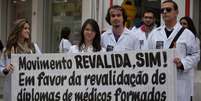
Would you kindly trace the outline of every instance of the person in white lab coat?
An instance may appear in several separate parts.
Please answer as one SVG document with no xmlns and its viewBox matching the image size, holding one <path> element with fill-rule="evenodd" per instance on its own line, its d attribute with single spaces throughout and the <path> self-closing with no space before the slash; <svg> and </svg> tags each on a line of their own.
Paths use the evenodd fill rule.
<svg viewBox="0 0 201 101">
<path fill-rule="evenodd" d="M 194 35 L 190 30 L 182 28 L 182 27 L 179 22 L 177 22 L 178 11 L 178 7 L 177 5 L 174 1 L 170 0 L 165 0 L 167 1 L 162 2 L 161 7 L 162 18 L 163 18 L 165 24 L 158 28 L 153 31 L 150 37 L 149 44 L 149 48 L 156 49 L 165 48 L 163 49 L 172 48 L 176 48 L 176 53 L 177 53 L 173 61 L 176 65 L 177 69 L 177 101 L 190 101 L 191 91 L 192 87 L 191 86 L 191 79 L 190 72 L 197 64 L 200 58 L 200 50 L 197 46 L 196 38 Z M 177 40 L 173 40 L 175 37 L 181 29 L 184 29 L 180 36 L 179 36 Z"/>
<path fill-rule="evenodd" d="M 84 23 L 81 29 L 81 40 L 79 44 L 80 45 L 74 45 L 70 48 L 69 52 L 71 53 L 90 52 L 96 52 L 103 51 L 105 50 L 101 47 L 100 40 L 101 40 L 100 31 L 99 27 L 97 23 L 94 19 L 87 19 Z"/>
<path fill-rule="evenodd" d="M 189 16 L 185 16 L 180 19 L 180 23 L 183 27 L 187 28 L 193 33 L 196 38 L 198 47 L 200 50 L 200 41 L 198 37 L 198 35 L 196 29 L 192 20 Z M 192 88 L 191 91 L 192 89 L 191 94 L 192 94 L 191 97 L 191 101 L 192 101 L 192 99 L 194 95 L 194 84 L 193 86 L 194 82 L 194 73 L 197 68 L 197 66 L 191 70 L 191 77 L 192 75 L 191 80 L 191 84 Z"/>
<path fill-rule="evenodd" d="M 140 47 L 139 48 L 143 50 L 148 49 L 148 40 L 150 36 L 151 31 L 157 27 L 155 23 L 156 18 L 155 13 L 153 10 L 147 10 L 145 11 L 144 11 L 142 19 L 143 21 L 143 25 L 140 26 L 140 28 L 132 30 L 130 31 L 134 32 L 132 33 L 136 35 L 139 40 Z"/>
<path fill-rule="evenodd" d="M 70 28 L 66 27 L 64 27 L 63 29 L 62 27 L 61 36 L 61 40 L 59 46 L 59 52 L 62 53 L 67 53 L 72 45 L 70 41 L 68 40 L 69 38 L 69 36 L 71 32 Z"/>
<path fill-rule="evenodd" d="M 11 101 L 11 74 L 13 70 L 14 69 L 12 64 L 11 63 L 11 54 L 16 54 L 14 53 L 22 54 L 41 53 L 39 49 L 36 44 L 32 43 L 30 37 L 30 25 L 26 19 L 20 19 L 16 21 L 14 28 L 10 34 L 8 38 L 7 44 L 3 53 L 1 57 L 0 64 L 0 74 L 5 76 L 3 92 L 3 95 L 4 101 Z"/>
<path fill-rule="evenodd" d="M 113 6 L 109 8 L 107 13 L 106 20 L 112 27 L 112 28 L 108 30 L 101 35 L 101 44 L 106 50 L 107 51 L 125 51 L 134 50 L 139 48 L 139 42 L 136 36 L 129 31 L 125 26 L 125 23 L 127 18 L 125 10 L 120 6 L 116 5 Z"/>
<path fill-rule="evenodd" d="M 180 20 L 180 23 L 183 27 L 188 28 L 195 36 L 199 47 L 200 45 L 200 40 L 198 36 L 198 34 L 194 25 L 193 20 L 188 16 L 184 16 L 186 17 L 182 17 Z"/>
</svg>

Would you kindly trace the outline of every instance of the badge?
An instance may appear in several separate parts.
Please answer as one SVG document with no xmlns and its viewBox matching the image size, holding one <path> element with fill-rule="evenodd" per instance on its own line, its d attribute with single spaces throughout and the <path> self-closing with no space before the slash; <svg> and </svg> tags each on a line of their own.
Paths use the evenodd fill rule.
<svg viewBox="0 0 201 101">
<path fill-rule="evenodd" d="M 113 48 L 115 48 L 111 45 L 107 45 L 106 51 L 108 52 L 109 51 L 113 51 Z"/>
<path fill-rule="evenodd" d="M 156 41 L 156 49 L 163 49 L 164 46 L 164 42 L 162 41 Z"/>
</svg>

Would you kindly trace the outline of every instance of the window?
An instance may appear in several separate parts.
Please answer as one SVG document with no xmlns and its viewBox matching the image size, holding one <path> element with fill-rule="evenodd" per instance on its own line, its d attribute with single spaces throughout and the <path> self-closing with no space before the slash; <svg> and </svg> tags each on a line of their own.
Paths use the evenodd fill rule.
<svg viewBox="0 0 201 101">
<path fill-rule="evenodd" d="M 128 15 L 128 20 L 126 24 L 126 25 L 128 28 L 132 28 L 134 26 L 139 27 L 142 23 L 141 19 L 142 17 L 143 12 L 148 9 L 154 10 L 156 14 L 156 24 L 159 25 L 160 25 L 160 8 L 161 0 L 123 0 L 122 6 L 126 9 L 127 12 L 130 12 L 126 15 Z"/>
<path fill-rule="evenodd" d="M 18 19 L 25 18 L 31 23 L 32 13 L 32 0 L 9 0 L 9 4 L 8 2 L 9 7 L 8 11 L 9 17 L 8 17 L 9 19 L 8 20 L 9 28 L 11 28 L 13 27 L 13 23 Z M 10 32 L 11 29 L 9 29 Z"/>
<path fill-rule="evenodd" d="M 58 45 L 59 47 L 61 29 L 64 27 L 68 27 L 71 29 L 71 33 L 69 37 L 70 39 L 70 40 L 73 44 L 78 43 L 80 36 L 79 34 L 81 29 L 82 8 L 82 7 L 82 0 L 46 0 L 45 5 L 45 18 L 44 17 L 45 23 L 44 25 L 46 29 L 44 36 L 45 40 L 43 43 L 46 52 L 58 52 Z"/>
</svg>

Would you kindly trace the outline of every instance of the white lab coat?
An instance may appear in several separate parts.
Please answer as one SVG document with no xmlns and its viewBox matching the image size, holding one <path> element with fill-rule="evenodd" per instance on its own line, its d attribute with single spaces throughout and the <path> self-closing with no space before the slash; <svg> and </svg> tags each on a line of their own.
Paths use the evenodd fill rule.
<svg viewBox="0 0 201 101">
<path fill-rule="evenodd" d="M 192 82 L 191 80 L 195 78 L 192 78 L 191 73 L 192 73 L 194 68 L 198 63 L 200 59 L 200 50 L 197 45 L 196 38 L 190 30 L 186 29 L 185 29 L 178 39 L 176 43 L 176 57 L 180 57 L 181 59 L 181 61 L 184 67 L 184 70 L 178 70 L 177 73 L 177 97 L 178 101 L 190 101 L 190 97 L 192 92 Z M 178 32 L 182 27 L 178 22 L 174 27 L 174 29 L 170 36 L 167 38 L 165 31 L 165 27 L 164 25 L 160 27 L 155 29 L 152 33 L 149 40 L 149 48 L 154 49 L 161 48 L 168 49 L 172 41 Z"/>
<path fill-rule="evenodd" d="M 59 52 L 62 53 L 67 53 L 72 45 L 70 41 L 66 39 L 62 39 L 60 42 L 59 47 Z"/>
<path fill-rule="evenodd" d="M 120 37 L 119 37 L 118 41 L 116 41 L 114 35 L 112 31 L 112 29 L 110 29 L 105 32 L 101 35 L 101 42 L 102 48 L 103 46 L 106 50 L 107 52 L 108 50 L 108 48 L 111 51 L 127 51 L 139 49 L 139 42 L 137 38 L 133 33 L 132 35 L 132 32 L 126 28 L 124 28 L 124 30 Z M 109 48 L 110 47 L 110 49 Z"/>
<path fill-rule="evenodd" d="M 144 50 L 145 50 L 149 49 L 148 44 L 148 40 L 150 37 L 151 32 L 156 28 L 155 26 L 152 30 L 152 31 L 148 33 L 148 37 L 146 37 L 146 33 L 141 29 L 141 26 L 140 28 L 131 30 L 133 34 L 136 34 L 134 35 L 138 38 L 139 42 L 139 49 Z"/>
<path fill-rule="evenodd" d="M 135 30 L 140 29 L 135 26 L 130 30 L 133 31 L 137 31 Z"/>
<path fill-rule="evenodd" d="M 0 61 L 0 75 L 3 75 L 5 76 L 4 82 L 3 94 L 3 98 L 4 100 L 2 101 L 11 101 L 11 96 L 12 98 L 11 93 L 11 74 L 10 73 L 6 75 L 4 75 L 4 72 L 3 74 L 3 69 L 6 67 L 4 66 L 11 63 L 11 59 L 7 57 L 6 57 L 2 54 Z M 34 43 L 35 51 L 36 54 L 41 54 L 41 52 L 37 44 Z"/>
<path fill-rule="evenodd" d="M 190 72 L 191 78 L 194 78 L 192 79 L 191 80 L 191 85 L 192 83 L 191 88 L 192 86 L 191 92 L 191 96 L 194 96 L 194 85 L 195 71 L 197 70 L 197 66 L 196 64 L 195 68 L 193 68 Z M 198 37 L 196 37 L 197 45 L 198 49 L 200 49 L 200 41 Z"/>
<path fill-rule="evenodd" d="M 89 47 L 85 50 L 83 50 L 79 51 L 78 45 L 74 45 L 70 47 L 69 53 L 80 53 L 89 52 L 93 52 L 93 47 L 91 46 Z M 103 48 L 99 51 L 101 52 L 105 52 L 105 49 Z"/>
</svg>

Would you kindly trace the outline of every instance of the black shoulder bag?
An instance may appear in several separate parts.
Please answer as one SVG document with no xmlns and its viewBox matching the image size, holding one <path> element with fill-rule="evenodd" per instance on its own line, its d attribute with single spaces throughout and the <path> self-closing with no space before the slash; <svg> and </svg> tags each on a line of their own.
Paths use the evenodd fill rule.
<svg viewBox="0 0 201 101">
<path fill-rule="evenodd" d="M 174 47 L 174 43 L 176 43 L 176 42 L 184 30 L 186 28 L 182 27 L 174 38 L 173 41 L 172 41 L 170 46 L 169 47 L 169 48 L 173 48 Z"/>
</svg>

